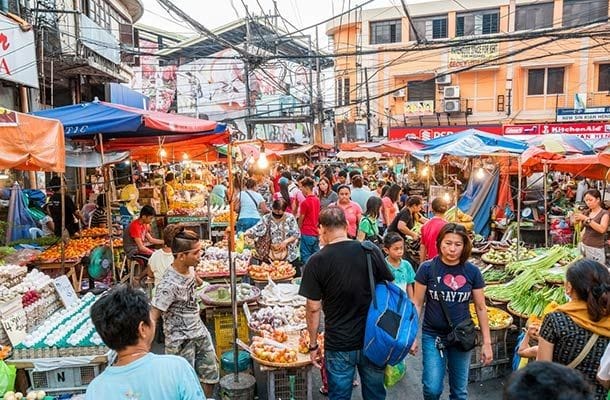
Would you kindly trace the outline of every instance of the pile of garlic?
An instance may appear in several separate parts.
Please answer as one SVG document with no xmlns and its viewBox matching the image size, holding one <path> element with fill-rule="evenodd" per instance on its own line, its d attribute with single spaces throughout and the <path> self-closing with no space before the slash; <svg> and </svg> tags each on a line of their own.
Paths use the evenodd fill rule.
<svg viewBox="0 0 610 400">
<path fill-rule="evenodd" d="M 46 393 L 45 392 L 41 390 L 42 391 L 32 391 L 30 392 L 24 397 L 22 393 L 21 392 L 17 392 L 9 391 L 4 394 L 3 400 L 20 400 L 24 399 L 29 400 L 42 400 L 46 397 Z"/>
</svg>

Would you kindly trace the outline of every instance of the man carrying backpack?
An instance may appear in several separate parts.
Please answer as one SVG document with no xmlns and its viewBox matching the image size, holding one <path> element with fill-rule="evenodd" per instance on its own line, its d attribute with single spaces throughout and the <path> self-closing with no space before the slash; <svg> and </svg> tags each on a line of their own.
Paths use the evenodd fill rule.
<svg viewBox="0 0 610 400">
<path fill-rule="evenodd" d="M 319 217 L 319 236 L 322 249 L 310 257 L 304 270 L 299 293 L 307 298 L 306 309 L 307 327 L 311 340 L 309 349 L 312 362 L 319 368 L 319 346 L 316 340 L 319 326 L 321 308 L 323 308 L 325 318 L 324 347 L 330 399 L 337 400 L 351 399 L 353 376 L 357 367 L 361 379 L 363 400 L 385 399 L 384 374 L 384 366 L 377 366 L 364 356 L 363 350 L 366 321 L 372 297 L 365 250 L 359 242 L 348 238 L 345 214 L 339 207 L 331 206 L 321 211 Z M 393 281 L 393 276 L 386 266 L 380 250 L 375 248 L 372 252 L 372 267 L 375 281 Z"/>
</svg>

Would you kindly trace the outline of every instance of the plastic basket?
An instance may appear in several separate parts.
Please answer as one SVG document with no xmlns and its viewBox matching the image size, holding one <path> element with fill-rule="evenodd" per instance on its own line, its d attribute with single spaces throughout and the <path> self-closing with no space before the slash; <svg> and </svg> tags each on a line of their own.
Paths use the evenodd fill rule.
<svg viewBox="0 0 610 400">
<path fill-rule="evenodd" d="M 223 312 L 221 313 L 214 313 L 213 318 L 213 326 L 214 330 L 213 334 L 215 339 L 216 346 L 215 348 L 217 356 L 220 358 L 223 353 L 233 348 L 233 313 Z M 243 311 L 238 311 L 238 338 L 245 342 L 249 342 L 249 330 L 247 321 Z"/>
<path fill-rule="evenodd" d="M 311 400 L 313 397 L 312 388 L 313 386 L 312 381 L 311 366 L 306 367 L 285 369 L 280 369 L 267 371 L 267 392 L 269 400 L 289 399 L 300 400 Z"/>
<path fill-rule="evenodd" d="M 45 371 L 39 372 L 32 369 L 27 369 L 32 390 L 43 390 L 49 392 L 84 392 L 93 379 L 98 376 L 103 368 L 97 364 L 84 365 L 64 368 L 60 368 L 49 371 Z"/>
</svg>

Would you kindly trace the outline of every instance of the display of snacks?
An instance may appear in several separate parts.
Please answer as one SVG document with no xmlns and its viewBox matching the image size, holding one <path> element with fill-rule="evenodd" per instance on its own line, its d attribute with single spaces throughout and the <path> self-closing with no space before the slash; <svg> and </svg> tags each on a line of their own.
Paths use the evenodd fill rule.
<svg viewBox="0 0 610 400">
<path fill-rule="evenodd" d="M 307 330 L 302 330 L 299 335 L 299 345 L 298 352 L 304 354 L 309 354 L 310 340 L 309 334 Z M 317 334 L 317 343 L 320 348 L 321 353 L 323 354 L 324 346 L 324 333 L 322 332 Z"/>
<path fill-rule="evenodd" d="M 86 237 L 91 237 L 108 236 L 110 231 L 106 228 L 86 228 L 76 233 L 75 236 L 83 238 Z"/>
<path fill-rule="evenodd" d="M 220 213 L 213 217 L 212 223 L 229 223 L 230 216 L 230 212 L 227 211 L 227 212 Z"/>
<path fill-rule="evenodd" d="M 200 296 L 203 302 L 210 305 L 223 306 L 231 305 L 231 289 L 229 284 L 216 284 L 215 285 L 211 285 L 202 290 Z M 260 289 L 257 288 L 246 283 L 238 283 L 236 294 L 238 304 L 242 304 L 245 302 L 254 302 L 260 295 Z"/>
<path fill-rule="evenodd" d="M 196 272 L 198 276 L 202 278 L 225 277 L 230 275 L 229 265 L 228 260 L 202 260 L 196 268 Z M 246 275 L 248 271 L 247 267 L 248 265 L 248 261 L 236 258 L 234 261 L 236 266 L 236 275 Z"/>
<path fill-rule="evenodd" d="M 299 285 L 288 283 L 280 283 L 276 284 L 272 282 L 261 291 L 261 296 L 258 302 L 266 306 L 287 306 L 287 305 L 295 307 L 300 306 L 304 306 L 306 302 L 306 298 L 298 294 L 299 289 Z"/>
<path fill-rule="evenodd" d="M 504 311 L 500 309 L 495 307 L 491 307 L 487 306 L 487 310 L 489 327 L 492 330 L 498 330 L 505 329 L 513 323 L 513 319 L 511 315 Z M 476 327 L 479 327 L 478 318 L 475 309 L 475 305 L 471 303 L 470 306 L 470 311 L 471 317 Z"/>
<path fill-rule="evenodd" d="M 277 306 L 275 307 L 264 307 L 252 313 L 249 319 L 249 327 L 255 331 L 260 332 L 265 331 L 272 334 L 274 330 L 280 328 L 286 332 L 299 330 L 305 328 L 306 324 L 305 317 L 305 307 L 301 306 L 296 308 L 288 306 L 281 307 Z"/>
<path fill-rule="evenodd" d="M 210 208 L 210 213 L 213 218 L 218 216 L 221 215 L 226 214 L 228 215 L 230 209 L 228 205 L 221 206 L 217 205 L 212 205 Z"/>
<path fill-rule="evenodd" d="M 96 247 L 106 243 L 106 239 L 100 238 L 82 238 L 80 239 L 76 239 L 70 240 L 64 248 L 64 259 L 68 260 L 72 260 L 80 258 L 86 255 Z M 61 259 L 61 245 L 55 245 L 42 252 L 39 256 L 39 260 L 43 262 L 54 262 Z"/>
<path fill-rule="evenodd" d="M 250 265 L 248 269 L 249 275 L 255 280 L 265 280 L 269 279 L 276 280 L 280 280 L 292 278 L 296 273 L 296 271 L 292 265 L 285 261 L 273 261 L 269 264 L 264 262 L 259 265 Z"/>
<path fill-rule="evenodd" d="M 297 360 L 297 350 L 293 349 L 269 339 L 257 336 L 253 336 L 250 348 L 252 354 L 256 359 L 264 362 L 265 361 L 278 364 L 286 364 L 295 363 Z"/>
<path fill-rule="evenodd" d="M 72 356 L 84 356 L 105 354 L 108 350 L 95 330 L 90 318 L 89 311 L 92 304 L 97 300 L 93 294 L 89 293 L 79 300 L 68 307 L 53 314 L 43 322 L 43 324 L 27 335 L 23 341 L 14 348 L 13 358 L 20 359 L 42 358 Z"/>
</svg>

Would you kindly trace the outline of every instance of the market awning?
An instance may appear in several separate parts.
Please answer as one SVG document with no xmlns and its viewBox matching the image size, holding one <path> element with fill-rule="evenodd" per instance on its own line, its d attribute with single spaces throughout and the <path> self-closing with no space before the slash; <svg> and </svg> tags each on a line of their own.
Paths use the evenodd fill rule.
<svg viewBox="0 0 610 400">
<path fill-rule="evenodd" d="M 0 108 L 0 169 L 41 170 L 55 172 L 65 172 L 65 147 L 64 130 L 60 121 L 52 119 L 42 118 L 5 109 Z"/>
<path fill-rule="evenodd" d="M 303 154 L 311 151 L 322 150 L 329 150 L 333 147 L 331 145 L 315 144 L 307 144 L 309 145 L 304 145 L 297 148 L 285 150 L 276 153 L 280 156 L 287 156 Z"/>
<path fill-rule="evenodd" d="M 70 167 L 93 168 L 102 167 L 102 158 L 100 153 L 92 146 L 79 145 L 68 141 L 66 144 L 66 166 Z M 104 165 L 114 164 L 122 161 L 126 159 L 130 156 L 129 152 L 125 151 L 123 152 L 105 152 L 103 161 Z"/>
<path fill-rule="evenodd" d="M 66 106 L 48 110 L 38 111 L 33 114 L 38 116 L 60 120 L 64 126 L 66 137 L 73 139 L 84 139 L 91 138 L 100 133 L 104 135 L 104 139 L 116 138 L 196 134 L 217 134 L 225 131 L 227 127 L 214 121 L 204 120 L 178 115 L 146 110 L 100 101 Z"/>
<path fill-rule="evenodd" d="M 337 153 L 336 157 L 343 160 L 348 159 L 375 159 L 377 160 L 381 158 L 381 154 L 373 152 L 361 151 L 341 151 Z"/>
<path fill-rule="evenodd" d="M 423 160 L 427 157 L 430 163 L 435 164 L 439 162 L 444 155 L 450 155 L 462 157 L 483 156 L 489 156 L 499 153 L 520 154 L 528 148 L 526 144 L 520 141 L 493 134 L 488 133 L 474 129 L 470 129 L 451 135 L 437 138 L 423 142 L 426 148 L 411 153 L 416 157 Z"/>
<path fill-rule="evenodd" d="M 569 173 L 574 176 L 583 177 L 591 179 L 602 180 L 607 178 L 607 174 L 610 167 L 610 153 L 605 152 L 593 155 L 576 155 L 557 160 L 551 160 L 547 161 L 551 170 L 556 171 Z"/>
<path fill-rule="evenodd" d="M 399 155 L 409 154 L 415 151 L 421 150 L 425 146 L 418 141 L 414 141 L 401 139 L 402 140 L 398 140 L 386 141 L 375 143 L 369 143 L 361 144 L 357 147 L 360 149 L 373 151 L 381 153 L 386 153 L 390 154 Z"/>
</svg>

